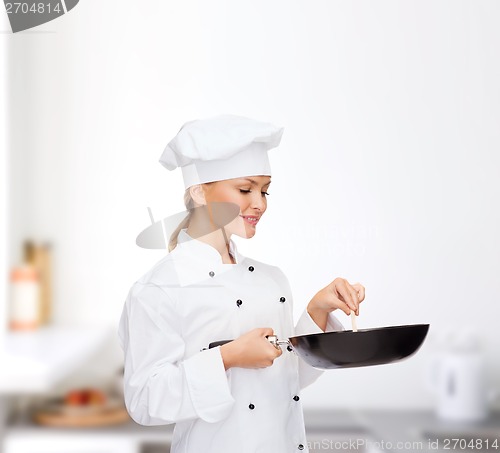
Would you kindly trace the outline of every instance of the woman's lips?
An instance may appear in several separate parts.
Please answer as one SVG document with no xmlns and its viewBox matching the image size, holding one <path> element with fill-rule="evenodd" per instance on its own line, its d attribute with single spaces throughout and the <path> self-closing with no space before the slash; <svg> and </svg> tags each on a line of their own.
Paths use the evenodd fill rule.
<svg viewBox="0 0 500 453">
<path fill-rule="evenodd" d="M 250 216 L 241 216 L 245 221 L 251 225 L 255 226 L 258 223 L 259 219 L 258 217 Z"/>
</svg>

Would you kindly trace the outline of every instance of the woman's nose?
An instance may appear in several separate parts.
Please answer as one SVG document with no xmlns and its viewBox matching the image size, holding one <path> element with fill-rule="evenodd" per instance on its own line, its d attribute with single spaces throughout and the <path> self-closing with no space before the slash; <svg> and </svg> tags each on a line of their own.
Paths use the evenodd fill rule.
<svg viewBox="0 0 500 453">
<path fill-rule="evenodd" d="M 259 210 L 264 211 L 266 207 L 266 201 L 264 196 L 258 192 L 252 199 L 252 207 Z"/>
</svg>

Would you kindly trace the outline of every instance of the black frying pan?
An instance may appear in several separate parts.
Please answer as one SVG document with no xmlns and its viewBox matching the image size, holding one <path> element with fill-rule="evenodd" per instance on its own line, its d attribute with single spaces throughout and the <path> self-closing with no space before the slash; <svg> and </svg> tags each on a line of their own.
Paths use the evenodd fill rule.
<svg viewBox="0 0 500 453">
<path fill-rule="evenodd" d="M 294 350 L 307 364 L 320 369 L 328 369 L 358 367 L 385 364 L 399 361 L 415 354 L 422 344 L 429 330 L 429 324 L 417 324 L 368 329 L 360 329 L 355 332 L 350 330 L 294 336 L 284 341 L 277 340 L 276 336 L 267 336 L 268 340 L 276 347 L 286 343 L 289 350 Z M 224 340 L 215 342 L 209 344 L 209 348 L 220 346 L 233 340 Z"/>
</svg>

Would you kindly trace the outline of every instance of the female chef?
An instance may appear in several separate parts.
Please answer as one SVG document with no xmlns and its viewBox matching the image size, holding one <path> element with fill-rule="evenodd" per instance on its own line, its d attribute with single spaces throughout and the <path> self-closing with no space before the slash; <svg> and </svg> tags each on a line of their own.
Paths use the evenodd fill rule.
<svg viewBox="0 0 500 453">
<path fill-rule="evenodd" d="M 137 423 L 144 425 L 176 424 L 170 452 L 179 453 L 289 453 L 307 450 L 300 390 L 315 381 L 324 372 L 308 365 L 291 350 L 276 347 L 267 340 L 267 335 L 276 335 L 278 339 L 305 334 L 342 330 L 342 325 L 331 312 L 337 309 L 358 314 L 359 304 L 364 298 L 364 287 L 339 277 L 314 295 L 294 327 L 291 289 L 287 278 L 279 268 L 242 255 L 231 238 L 231 234 L 252 239 L 266 209 L 271 173 L 267 151 L 279 145 L 283 130 L 270 124 L 232 115 L 187 122 L 166 147 L 159 161 L 169 170 L 181 167 L 186 191 L 185 200 L 189 214 L 170 238 L 169 253 L 131 287 L 119 324 L 119 335 L 125 358 L 124 397 L 128 412 Z M 220 227 L 219 219 L 213 219 L 215 202 L 236 207 L 235 219 Z M 211 342 L 226 339 L 234 340 L 216 348 L 206 348 Z"/>
</svg>

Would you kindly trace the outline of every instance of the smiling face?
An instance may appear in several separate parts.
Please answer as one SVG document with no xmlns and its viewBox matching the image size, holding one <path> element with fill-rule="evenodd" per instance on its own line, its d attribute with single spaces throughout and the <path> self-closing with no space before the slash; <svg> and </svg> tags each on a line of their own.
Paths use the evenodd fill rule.
<svg viewBox="0 0 500 453">
<path fill-rule="evenodd" d="M 240 206 L 240 215 L 225 227 L 228 234 L 235 234 L 241 237 L 250 238 L 255 235 L 257 223 L 267 209 L 267 192 L 271 182 L 271 176 L 250 176 L 246 177 L 224 180 L 202 185 L 204 189 L 206 202 L 230 202 Z"/>
</svg>

